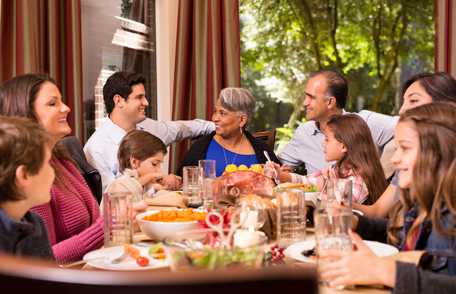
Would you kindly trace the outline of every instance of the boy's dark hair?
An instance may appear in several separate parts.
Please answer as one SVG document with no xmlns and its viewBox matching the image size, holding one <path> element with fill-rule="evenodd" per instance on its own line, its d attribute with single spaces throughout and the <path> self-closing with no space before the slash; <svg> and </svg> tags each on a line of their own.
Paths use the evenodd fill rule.
<svg viewBox="0 0 456 294">
<path fill-rule="evenodd" d="M 337 106 L 339 109 L 343 109 L 346 104 L 348 93 L 348 83 L 345 77 L 341 76 L 343 75 L 338 72 L 333 70 L 321 70 L 310 73 L 310 78 L 321 75 L 325 77 L 327 84 L 327 95 L 335 97 Z"/>
<path fill-rule="evenodd" d="M 28 175 L 34 175 L 38 173 L 43 165 L 45 157 L 45 146 L 50 143 L 50 135 L 37 123 L 28 118 L 0 116 L 0 203 L 11 201 L 15 201 L 24 199 L 16 185 L 16 171 L 19 166 L 24 165 Z"/>
<path fill-rule="evenodd" d="M 108 78 L 103 88 L 103 97 L 106 111 L 109 115 L 113 111 L 114 105 L 114 101 L 113 99 L 116 94 L 122 97 L 127 100 L 132 91 L 132 86 L 139 84 L 145 85 L 146 81 L 145 77 L 142 75 L 137 73 L 123 72 L 116 72 Z"/>
<path fill-rule="evenodd" d="M 145 131 L 141 130 L 133 130 L 125 135 L 120 144 L 118 152 L 119 169 L 121 173 L 126 169 L 131 167 L 130 162 L 130 158 L 132 157 L 141 161 L 142 161 L 160 152 L 166 155 L 167 150 L 165 145 L 160 139 L 153 135 Z"/>
</svg>

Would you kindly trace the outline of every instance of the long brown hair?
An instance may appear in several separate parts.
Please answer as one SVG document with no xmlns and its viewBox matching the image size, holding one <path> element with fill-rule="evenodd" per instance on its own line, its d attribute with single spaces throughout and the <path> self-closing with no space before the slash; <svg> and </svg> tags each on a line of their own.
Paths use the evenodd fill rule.
<svg viewBox="0 0 456 294">
<path fill-rule="evenodd" d="M 433 226 L 441 231 L 440 214 L 444 206 L 454 208 L 454 200 L 450 199 L 455 196 L 454 177 L 450 178 L 454 173 L 456 153 L 456 107 L 449 103 L 438 102 L 420 106 L 404 112 L 400 117 L 399 123 L 407 122 L 412 123 L 419 137 L 419 150 L 412 173 L 412 184 L 410 189 L 401 189 L 401 200 L 392 211 L 388 233 L 388 237 L 391 243 L 396 244 L 400 242 L 399 233 L 402 229 L 404 222 L 404 215 L 413 205 L 418 204 L 418 216 L 405 237 L 406 243 L 412 245 L 413 237 L 423 222 L 430 217 Z"/>
<path fill-rule="evenodd" d="M 436 196 L 434 199 L 433 206 L 431 210 L 431 219 L 434 226 L 438 232 L 444 235 L 451 236 L 456 236 L 456 228 L 452 226 L 444 228 L 442 220 L 442 209 L 447 208 L 454 217 L 456 214 L 456 180 L 456 159 L 454 159 L 451 164 L 447 173 L 442 180 L 442 182 L 437 191 Z"/>
<path fill-rule="evenodd" d="M 48 82 L 54 84 L 56 84 L 54 80 L 48 76 L 43 74 L 25 74 L 14 77 L 0 86 L 0 114 L 6 116 L 26 117 L 38 123 L 40 123 L 34 108 L 34 103 L 43 84 Z M 73 161 L 61 143 L 57 142 L 53 149 L 53 158 L 62 159 Z M 51 163 L 56 172 L 56 184 L 64 184 L 65 180 L 60 171 L 61 167 L 53 161 Z"/>
<path fill-rule="evenodd" d="M 387 187 L 387 182 L 380 162 L 378 150 L 374 142 L 370 131 L 367 125 L 358 115 L 352 114 L 347 114 L 343 115 L 337 115 L 331 116 L 328 122 L 328 127 L 334 134 L 336 140 L 346 145 L 347 151 L 343 159 L 337 163 L 338 171 L 340 177 L 345 177 L 341 172 L 347 168 L 351 168 L 355 174 L 361 176 L 366 185 L 369 192 L 369 197 L 365 203 L 370 204 L 374 203 L 381 195 Z"/>
</svg>

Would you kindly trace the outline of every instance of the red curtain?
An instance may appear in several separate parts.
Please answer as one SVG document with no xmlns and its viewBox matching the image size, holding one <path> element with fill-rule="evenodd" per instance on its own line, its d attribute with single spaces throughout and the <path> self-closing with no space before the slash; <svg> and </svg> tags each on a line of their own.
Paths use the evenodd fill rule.
<svg viewBox="0 0 456 294">
<path fill-rule="evenodd" d="M 435 71 L 444 71 L 456 76 L 456 39 L 455 35 L 456 29 L 456 0 L 435 0 L 436 32 L 435 59 Z"/>
<path fill-rule="evenodd" d="M 74 133 L 82 139 L 83 124 L 82 114 L 82 83 L 81 30 L 81 0 L 62 1 L 58 0 L 17 0 L 13 1 L 7 0 L 0 0 L 0 56 L 1 60 L 0 75 L 0 83 L 17 75 L 28 73 L 46 73 L 56 80 L 65 101 L 72 110 L 70 114 L 69 121 Z"/>
<path fill-rule="evenodd" d="M 183 120 L 199 118 L 210 120 L 214 104 L 221 89 L 230 86 L 240 86 L 240 33 L 238 0 L 180 0 L 179 5 L 177 29 L 176 53 L 174 79 L 173 120 Z M 175 168 L 181 160 L 187 149 L 184 142 L 172 148 L 170 166 Z"/>
</svg>

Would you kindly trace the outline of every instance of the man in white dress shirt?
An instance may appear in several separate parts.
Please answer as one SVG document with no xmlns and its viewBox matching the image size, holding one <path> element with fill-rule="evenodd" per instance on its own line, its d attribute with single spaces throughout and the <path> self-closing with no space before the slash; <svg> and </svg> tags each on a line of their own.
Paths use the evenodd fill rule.
<svg viewBox="0 0 456 294">
<path fill-rule="evenodd" d="M 119 172 L 117 155 L 119 144 L 126 133 L 134 129 L 142 129 L 151 133 L 159 138 L 167 145 L 183 139 L 211 133 L 215 128 L 214 123 L 202 120 L 182 121 L 156 121 L 145 117 L 145 110 L 149 103 L 146 97 L 145 88 L 145 79 L 141 74 L 122 72 L 118 72 L 110 76 L 103 88 L 103 93 L 104 101 L 108 117 L 96 131 L 92 135 L 84 146 L 84 151 L 88 161 L 92 165 L 101 173 L 103 190 L 115 179 Z M 171 186 L 178 184 L 177 178 L 171 174 L 164 180 Z"/>
<path fill-rule="evenodd" d="M 327 122 L 332 115 L 344 113 L 343 109 L 346 103 L 348 92 L 348 85 L 346 79 L 337 72 L 329 70 L 322 70 L 311 74 L 306 86 L 304 103 L 307 121 L 299 126 L 296 130 L 291 140 L 284 148 L 278 156 L 282 163 L 288 166 L 296 167 L 304 163 L 308 174 L 309 174 L 327 167 L 330 163 L 325 160 L 322 144 L 324 140 L 324 133 L 327 127 Z M 393 138 L 395 126 L 399 118 L 364 110 L 357 113 L 369 126 L 374 141 L 382 152 L 384 145 Z"/>
</svg>

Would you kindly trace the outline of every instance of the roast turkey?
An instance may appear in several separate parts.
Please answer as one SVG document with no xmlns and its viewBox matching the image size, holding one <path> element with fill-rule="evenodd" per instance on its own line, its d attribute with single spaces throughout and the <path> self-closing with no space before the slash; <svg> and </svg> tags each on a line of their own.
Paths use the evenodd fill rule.
<svg viewBox="0 0 456 294">
<path fill-rule="evenodd" d="M 216 179 L 214 185 L 215 193 L 219 195 L 237 197 L 241 195 L 252 194 L 273 197 L 273 189 L 275 185 L 273 181 L 268 177 L 260 173 L 252 171 L 235 171 L 227 173 Z"/>
</svg>

